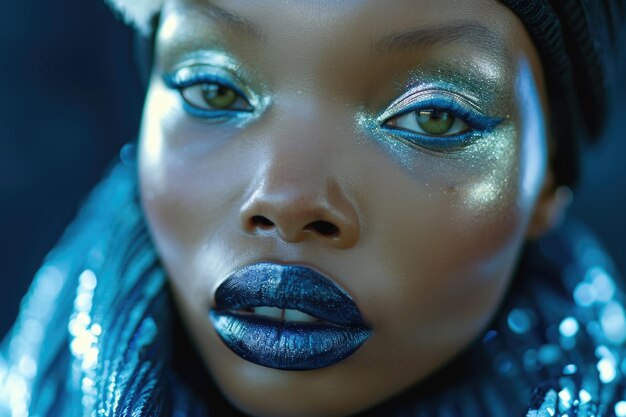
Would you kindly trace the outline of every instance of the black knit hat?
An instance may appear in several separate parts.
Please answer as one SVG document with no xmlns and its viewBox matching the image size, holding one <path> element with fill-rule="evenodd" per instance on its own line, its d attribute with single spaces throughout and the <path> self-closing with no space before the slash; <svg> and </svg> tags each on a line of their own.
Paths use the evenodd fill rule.
<svg viewBox="0 0 626 417">
<path fill-rule="evenodd" d="M 556 151 L 552 162 L 557 183 L 571 185 L 578 180 L 580 145 L 582 141 L 594 141 L 599 137 L 605 124 L 611 98 L 611 91 L 617 82 L 615 73 L 619 63 L 619 38 L 623 36 L 626 5 L 626 0 L 500 0 L 520 18 L 533 40 L 541 58 L 546 78 L 552 121 L 551 125 L 556 147 Z"/>
</svg>

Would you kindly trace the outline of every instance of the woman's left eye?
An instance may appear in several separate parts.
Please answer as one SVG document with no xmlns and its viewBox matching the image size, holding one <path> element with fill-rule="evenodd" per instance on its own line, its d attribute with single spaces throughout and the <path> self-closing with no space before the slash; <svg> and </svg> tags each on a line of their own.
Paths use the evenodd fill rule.
<svg viewBox="0 0 626 417">
<path fill-rule="evenodd" d="M 204 82 L 193 84 L 179 89 L 181 95 L 187 104 L 197 109 L 205 111 L 210 111 L 214 110 L 221 111 L 252 111 L 252 107 L 246 98 L 240 93 L 231 87 L 215 82 Z"/>
<path fill-rule="evenodd" d="M 381 117 L 381 127 L 406 143 L 434 151 L 445 152 L 450 152 L 461 149 L 469 145 L 502 122 L 503 118 L 487 116 L 477 109 L 476 104 L 456 94 L 443 91 L 425 91 L 417 94 L 411 94 L 398 100 L 390 106 Z"/>
<path fill-rule="evenodd" d="M 428 109 L 420 109 L 412 111 L 387 119 L 384 124 L 386 127 L 429 136 L 437 136 L 442 137 L 460 135 L 473 129 L 463 120 L 452 112 L 445 109 L 430 108 Z"/>
</svg>

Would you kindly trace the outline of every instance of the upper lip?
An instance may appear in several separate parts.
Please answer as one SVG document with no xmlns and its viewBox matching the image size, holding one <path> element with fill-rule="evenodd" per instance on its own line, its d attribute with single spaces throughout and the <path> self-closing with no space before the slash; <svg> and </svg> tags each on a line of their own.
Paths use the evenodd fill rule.
<svg viewBox="0 0 626 417">
<path fill-rule="evenodd" d="M 231 273 L 217 289 L 215 295 L 216 310 L 239 310 L 263 306 L 298 310 L 316 318 L 335 324 L 343 326 L 365 326 L 359 310 L 357 306 L 348 293 L 331 280 L 320 273 L 306 266 L 277 264 L 273 263 L 255 263 L 241 268 Z"/>
</svg>

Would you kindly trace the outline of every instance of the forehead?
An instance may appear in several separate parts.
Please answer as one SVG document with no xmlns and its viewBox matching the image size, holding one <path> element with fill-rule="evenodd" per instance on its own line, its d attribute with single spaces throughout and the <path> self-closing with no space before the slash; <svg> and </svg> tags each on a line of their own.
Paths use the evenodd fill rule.
<svg viewBox="0 0 626 417">
<path fill-rule="evenodd" d="M 285 47 L 296 44 L 300 46 L 308 45 L 313 51 L 332 43 L 335 47 L 349 46 L 355 53 L 368 47 L 374 51 L 425 47 L 455 43 L 464 43 L 470 46 L 479 46 L 498 53 L 505 52 L 510 41 L 516 19 L 508 9 L 494 0 L 347 0 L 343 1 L 327 0 L 167 0 L 164 16 L 174 13 L 187 21 L 184 26 L 193 28 L 199 36 L 221 29 L 224 42 L 231 36 L 261 43 L 281 44 Z"/>
<path fill-rule="evenodd" d="M 490 81 L 490 87 L 510 90 L 515 64 L 521 53 L 530 58 L 535 71 L 541 72 L 532 43 L 519 19 L 507 8 L 496 0 L 276 0 L 166 0 L 157 41 L 157 63 L 166 70 L 174 69 L 186 56 L 203 49 L 227 51 L 247 66 L 246 70 L 258 72 L 259 78 L 274 85 L 291 86 L 319 91 L 321 86 L 329 87 L 335 95 L 359 93 L 365 97 L 368 86 L 390 81 L 397 84 L 405 82 L 409 73 L 415 74 L 415 70 L 437 71 L 443 76 L 455 76 L 478 89 L 476 80 Z"/>
</svg>

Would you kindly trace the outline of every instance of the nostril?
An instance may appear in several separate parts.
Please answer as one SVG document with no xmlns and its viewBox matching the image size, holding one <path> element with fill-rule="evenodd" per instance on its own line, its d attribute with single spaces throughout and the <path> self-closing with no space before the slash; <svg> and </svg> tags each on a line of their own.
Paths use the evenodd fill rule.
<svg viewBox="0 0 626 417">
<path fill-rule="evenodd" d="M 274 223 L 270 220 L 264 216 L 258 215 L 256 215 L 251 218 L 251 222 L 254 227 L 257 227 L 261 229 L 269 229 L 273 227 Z"/>
<path fill-rule="evenodd" d="M 332 223 L 327 221 L 316 221 L 308 224 L 304 229 L 316 232 L 323 236 L 330 237 L 339 237 L 339 228 Z"/>
</svg>

